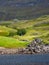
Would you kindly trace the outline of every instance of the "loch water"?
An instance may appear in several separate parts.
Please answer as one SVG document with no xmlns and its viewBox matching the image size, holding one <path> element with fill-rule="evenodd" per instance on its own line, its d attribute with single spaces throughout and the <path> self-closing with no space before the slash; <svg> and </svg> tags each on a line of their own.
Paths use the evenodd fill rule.
<svg viewBox="0 0 49 65">
<path fill-rule="evenodd" d="M 14 54 L 16 55 L 0 55 L 0 65 L 49 65 L 49 54 L 38 54 L 32 55 L 34 54 L 30 55 L 32 54 L 16 54 L 18 55 Z"/>
</svg>

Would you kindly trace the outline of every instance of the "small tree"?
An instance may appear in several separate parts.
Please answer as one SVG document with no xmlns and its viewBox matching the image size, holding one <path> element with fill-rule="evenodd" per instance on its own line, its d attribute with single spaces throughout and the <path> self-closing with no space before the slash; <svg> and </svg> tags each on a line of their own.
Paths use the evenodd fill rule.
<svg viewBox="0 0 49 65">
<path fill-rule="evenodd" d="M 26 30 L 24 29 L 18 29 L 17 34 L 18 35 L 20 35 L 21 36 L 26 34 Z"/>
</svg>

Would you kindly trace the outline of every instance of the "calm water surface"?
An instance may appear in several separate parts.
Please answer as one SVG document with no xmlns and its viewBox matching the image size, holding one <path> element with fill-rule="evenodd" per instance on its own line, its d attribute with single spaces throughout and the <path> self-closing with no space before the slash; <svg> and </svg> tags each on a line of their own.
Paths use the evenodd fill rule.
<svg viewBox="0 0 49 65">
<path fill-rule="evenodd" d="M 27 55 L 28 54 L 21 55 L 23 54 L 19 55 L 20 54 L 16 55 L 0 55 L 0 65 L 49 65 L 49 54 L 42 54 L 30 55 L 31 54 Z"/>
</svg>

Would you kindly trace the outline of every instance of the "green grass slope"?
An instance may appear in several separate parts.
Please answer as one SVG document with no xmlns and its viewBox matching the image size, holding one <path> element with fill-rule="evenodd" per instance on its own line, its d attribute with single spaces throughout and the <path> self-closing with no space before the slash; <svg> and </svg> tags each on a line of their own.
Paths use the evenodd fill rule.
<svg viewBox="0 0 49 65">
<path fill-rule="evenodd" d="M 28 31 L 27 32 L 24 36 L 18 36 L 16 35 L 15 37 L 22 40 L 27 40 L 31 41 L 35 38 L 38 37 L 42 39 L 44 39 L 42 40 L 46 43 L 49 43 L 49 15 L 44 15 L 46 16 L 42 16 L 38 18 L 31 20 L 28 21 L 28 20 L 24 22 L 17 22 L 14 24 L 12 25 L 15 26 L 17 27 L 15 28 L 24 28 Z M 47 36 L 48 36 L 48 37 L 47 38 Z"/>
<path fill-rule="evenodd" d="M 6 37 L 0 36 L 0 47 L 11 48 L 20 48 L 27 47 L 25 46 L 29 43 L 27 42 L 25 42 L 17 40 L 13 38 Z"/>
<path fill-rule="evenodd" d="M 5 32 L 8 31 L 11 32 L 11 34 L 13 34 L 13 32 L 15 32 L 13 36 L 6 36 L 5 34 L 3 38 L 3 35 L 0 35 L 0 46 L 3 46 L 3 47 L 16 47 L 17 48 L 17 47 L 25 47 L 28 43 L 30 43 L 30 41 L 32 41 L 35 38 L 37 37 L 37 38 L 41 38 L 45 44 L 49 44 L 49 15 L 42 16 L 38 18 L 32 19 L 32 20 L 19 20 L 18 22 L 13 20 L 13 21 L 10 21 L 10 22 L 6 21 L 5 22 L 3 21 L 3 22 L 1 22 L 1 24 L 0 24 L 1 26 L 0 26 L 0 32 L 1 32 L 1 30 L 4 30 Z M 22 29 L 23 27 L 26 30 L 26 34 L 22 36 L 20 36 L 16 34 L 15 33 L 17 33 L 17 29 Z M 6 23 L 8 22 L 9 24 Z M 6 26 L 6 24 L 8 25 Z M 11 30 L 12 30 L 12 33 Z M 2 25 L 1 24 L 2 24 Z M 4 24 L 4 25 L 3 24 Z M 20 41 L 21 40 L 21 41 Z"/>
</svg>

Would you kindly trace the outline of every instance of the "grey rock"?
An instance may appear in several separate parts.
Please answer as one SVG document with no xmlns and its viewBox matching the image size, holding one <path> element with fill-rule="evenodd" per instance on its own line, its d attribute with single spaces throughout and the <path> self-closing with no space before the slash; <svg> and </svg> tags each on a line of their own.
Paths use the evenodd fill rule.
<svg viewBox="0 0 49 65">
<path fill-rule="evenodd" d="M 36 43 L 40 44 L 42 41 L 41 39 L 37 38 L 35 39 Z"/>
<path fill-rule="evenodd" d="M 37 38 L 33 40 L 28 46 L 29 47 L 27 47 L 29 52 L 32 53 L 42 53 L 49 52 L 49 45 L 45 45 L 42 41 L 41 39 Z"/>
</svg>

